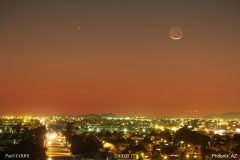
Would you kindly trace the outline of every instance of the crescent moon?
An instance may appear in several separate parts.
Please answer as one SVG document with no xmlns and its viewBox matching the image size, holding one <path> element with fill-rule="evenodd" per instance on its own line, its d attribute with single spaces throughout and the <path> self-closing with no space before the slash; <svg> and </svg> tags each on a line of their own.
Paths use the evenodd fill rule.
<svg viewBox="0 0 240 160">
<path fill-rule="evenodd" d="M 184 36 L 182 35 L 178 37 L 175 37 L 171 35 L 170 34 L 170 38 L 174 40 L 178 40 L 182 38 Z"/>
<path fill-rule="evenodd" d="M 170 38 L 174 40 L 180 40 L 183 36 L 183 31 L 181 27 L 175 27 L 177 26 L 170 28 L 169 33 Z"/>
</svg>

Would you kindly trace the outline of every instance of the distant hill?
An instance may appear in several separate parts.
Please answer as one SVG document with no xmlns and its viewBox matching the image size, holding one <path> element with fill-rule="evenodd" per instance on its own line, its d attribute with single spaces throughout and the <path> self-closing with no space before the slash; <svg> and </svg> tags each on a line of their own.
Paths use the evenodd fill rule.
<svg viewBox="0 0 240 160">
<path fill-rule="evenodd" d="M 87 117 L 91 117 L 93 118 L 96 117 L 94 118 L 107 117 L 116 117 L 116 115 L 111 113 L 108 113 L 104 114 L 88 114 L 83 116 Z"/>
<path fill-rule="evenodd" d="M 209 118 L 224 119 L 236 119 L 240 120 L 240 112 L 227 112 L 229 113 L 215 114 L 210 115 L 203 117 L 205 118 Z"/>
<path fill-rule="evenodd" d="M 107 114 L 103 114 L 100 116 L 105 117 L 116 117 L 116 115 L 111 113 L 105 113 Z"/>
</svg>

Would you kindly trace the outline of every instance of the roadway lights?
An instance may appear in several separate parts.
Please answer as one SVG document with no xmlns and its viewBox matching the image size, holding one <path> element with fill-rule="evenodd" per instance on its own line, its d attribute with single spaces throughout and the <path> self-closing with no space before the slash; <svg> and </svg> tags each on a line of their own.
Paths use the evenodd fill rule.
<svg viewBox="0 0 240 160">
<path fill-rule="evenodd" d="M 47 144 L 50 146 L 52 143 L 52 141 L 48 141 Z"/>
<path fill-rule="evenodd" d="M 57 137 L 56 133 L 53 133 L 49 135 L 49 139 L 55 139 Z"/>
</svg>

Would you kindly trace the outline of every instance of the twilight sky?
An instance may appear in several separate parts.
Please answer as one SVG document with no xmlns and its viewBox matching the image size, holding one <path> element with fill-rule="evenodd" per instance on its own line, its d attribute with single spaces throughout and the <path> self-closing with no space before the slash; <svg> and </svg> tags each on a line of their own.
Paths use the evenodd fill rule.
<svg viewBox="0 0 240 160">
<path fill-rule="evenodd" d="M 73 114 L 106 113 L 145 115 L 192 115 L 238 111 L 240 106 L 240 1 L 206 0 L 197 1 L 175 0 L 157 1 L 145 0 L 67 0 L 35 1 L 1 0 L 0 5 L 0 114 Z M 172 40 L 168 34 L 170 29 L 176 25 L 182 28 L 184 34 L 182 40 Z"/>
</svg>

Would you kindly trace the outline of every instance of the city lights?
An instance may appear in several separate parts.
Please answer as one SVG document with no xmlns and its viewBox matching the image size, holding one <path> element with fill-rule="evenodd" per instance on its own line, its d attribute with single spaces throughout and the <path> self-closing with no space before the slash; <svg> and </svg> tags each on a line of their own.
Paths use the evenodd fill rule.
<svg viewBox="0 0 240 160">
<path fill-rule="evenodd" d="M 99 142 L 99 152 L 110 151 L 108 152 L 120 154 L 129 148 L 127 146 L 132 145 L 128 152 L 133 152 L 133 158 L 138 159 L 143 158 L 148 159 L 152 159 L 153 155 L 157 155 L 163 159 L 171 159 L 178 158 L 182 156 L 186 159 L 199 159 L 202 154 L 201 149 L 203 140 L 211 150 L 217 149 L 221 151 L 221 147 L 225 145 L 224 135 L 228 135 L 231 141 L 237 141 L 235 136 L 239 134 L 240 122 L 233 120 L 221 120 L 219 124 L 217 120 L 185 118 L 170 118 L 166 119 L 156 118 L 129 117 L 127 118 L 114 116 L 114 118 L 94 116 L 76 117 L 60 117 L 62 116 L 44 117 L 44 122 L 45 123 L 35 123 L 34 121 L 40 122 L 43 118 L 41 117 L 23 117 L 1 118 L 4 125 L 0 130 L 0 135 L 5 133 L 12 134 L 16 134 L 16 121 L 17 121 L 23 124 L 29 124 L 29 130 L 40 127 L 46 127 L 45 135 L 44 144 L 47 149 L 46 154 L 52 158 L 56 153 L 60 155 L 78 157 L 70 149 L 78 151 L 79 144 L 83 143 L 83 147 L 87 146 L 86 142 L 90 140 L 92 144 Z M 13 145 L 17 145 L 20 140 L 16 139 L 12 139 L 7 142 Z M 229 146 L 226 147 L 232 147 L 231 152 L 237 144 L 228 142 Z M 172 154 L 167 154 L 165 150 L 169 148 L 173 148 Z M 134 148 L 142 149 L 138 152 L 134 151 Z M 20 128 L 21 133 L 28 131 Z M 38 135 L 34 132 L 31 137 L 35 137 Z M 201 139 L 198 138 L 199 135 L 203 135 Z M 192 128 L 188 128 L 189 124 L 191 124 Z M 185 127 L 181 127 L 183 123 Z M 75 135 L 76 140 L 73 139 Z M 208 138 L 204 140 L 205 136 Z M 123 154 L 122 156 L 128 156 Z M 190 139 L 189 137 L 194 137 Z"/>
</svg>

